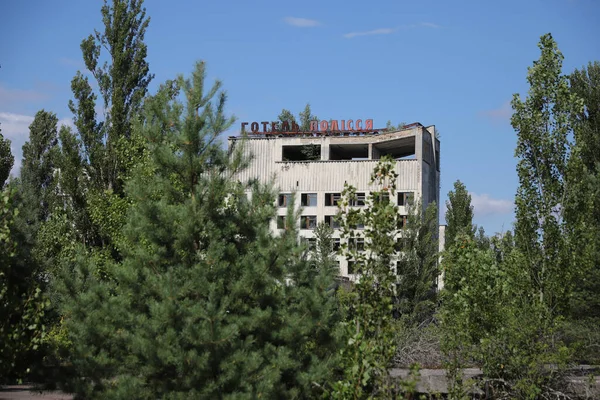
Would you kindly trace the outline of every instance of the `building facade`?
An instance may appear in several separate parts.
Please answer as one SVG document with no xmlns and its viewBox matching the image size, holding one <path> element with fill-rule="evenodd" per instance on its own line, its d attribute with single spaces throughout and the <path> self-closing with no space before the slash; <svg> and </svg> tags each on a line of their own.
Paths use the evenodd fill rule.
<svg viewBox="0 0 600 400">
<path fill-rule="evenodd" d="M 357 207 L 362 206 L 370 191 L 374 189 L 370 184 L 371 173 L 382 156 L 391 155 L 396 161 L 397 180 L 396 184 L 398 195 L 397 202 L 400 214 L 407 215 L 406 203 L 410 196 L 422 200 L 423 208 L 432 202 L 440 203 L 440 143 L 436 135 L 435 126 L 426 127 L 416 122 L 396 131 L 374 130 L 367 132 L 305 132 L 293 134 L 264 133 L 248 134 L 243 151 L 253 156 L 250 167 L 243 171 L 238 178 L 243 181 L 257 178 L 265 183 L 274 181 L 280 192 L 277 201 L 278 211 L 277 220 L 272 222 L 272 230 L 282 229 L 286 222 L 287 207 L 291 196 L 295 196 L 295 204 L 303 209 L 298 223 L 300 235 L 310 241 L 313 237 L 313 231 L 318 223 L 325 222 L 336 228 L 337 201 L 346 183 L 355 187 L 357 194 Z M 343 257 L 339 257 L 340 265 L 340 275 L 354 279 L 352 267 Z M 242 137 L 229 137 L 230 150 L 240 141 Z M 334 238 L 339 238 L 339 232 L 335 231 Z"/>
</svg>

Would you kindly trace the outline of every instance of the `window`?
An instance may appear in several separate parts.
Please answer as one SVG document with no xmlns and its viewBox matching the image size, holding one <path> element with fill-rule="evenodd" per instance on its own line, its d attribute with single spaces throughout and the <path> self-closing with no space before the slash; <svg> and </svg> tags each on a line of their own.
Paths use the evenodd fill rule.
<svg viewBox="0 0 600 400">
<path fill-rule="evenodd" d="M 302 243 L 306 246 L 308 250 L 312 251 L 316 249 L 316 238 L 302 238 Z"/>
<path fill-rule="evenodd" d="M 348 274 L 358 274 L 361 267 L 361 265 L 359 262 L 355 261 L 348 261 Z"/>
<path fill-rule="evenodd" d="M 340 238 L 335 238 L 333 244 L 333 251 L 337 252 L 338 251 L 339 251 L 341 247 L 341 243 Z"/>
<path fill-rule="evenodd" d="M 284 216 L 277 216 L 277 229 L 285 229 L 286 227 L 286 217 Z"/>
<path fill-rule="evenodd" d="M 301 224 L 300 229 L 315 229 L 317 224 L 317 217 L 315 216 L 301 216 Z"/>
<path fill-rule="evenodd" d="M 383 192 L 374 192 L 373 194 L 373 198 L 375 203 L 388 204 L 390 200 L 389 193 L 385 191 Z"/>
<path fill-rule="evenodd" d="M 284 208 L 282 207 L 287 207 L 291 202 L 292 198 L 292 194 L 288 194 L 290 193 L 286 194 L 279 194 L 278 201 L 278 206 Z"/>
<path fill-rule="evenodd" d="M 337 206 L 341 198 L 341 194 L 339 193 L 326 193 L 325 196 L 325 206 Z"/>
<path fill-rule="evenodd" d="M 324 220 L 327 225 L 334 229 L 339 229 L 340 227 L 339 221 L 336 220 L 335 216 L 328 215 L 327 217 L 326 215 Z"/>
<path fill-rule="evenodd" d="M 350 201 L 350 205 L 353 206 L 364 206 L 366 197 L 365 198 L 365 193 L 356 193 L 356 198 Z"/>
<path fill-rule="evenodd" d="M 350 250 L 360 252 L 360 251 L 364 251 L 364 238 L 350 238 L 348 241 L 348 246 Z"/>
<path fill-rule="evenodd" d="M 406 226 L 407 220 L 407 216 L 405 215 L 400 215 L 399 224 L 399 228 L 404 228 Z"/>
<path fill-rule="evenodd" d="M 412 204 L 414 197 L 414 193 L 412 192 L 399 192 L 398 195 L 398 206 L 405 206 L 411 204 Z"/>
<path fill-rule="evenodd" d="M 408 247 L 410 243 L 408 238 L 397 238 L 396 242 L 395 249 L 397 252 L 403 252 L 408 249 Z"/>
<path fill-rule="evenodd" d="M 315 193 L 305 193 L 301 194 L 301 205 L 304 206 L 313 207 L 317 206 L 317 194 Z"/>
</svg>

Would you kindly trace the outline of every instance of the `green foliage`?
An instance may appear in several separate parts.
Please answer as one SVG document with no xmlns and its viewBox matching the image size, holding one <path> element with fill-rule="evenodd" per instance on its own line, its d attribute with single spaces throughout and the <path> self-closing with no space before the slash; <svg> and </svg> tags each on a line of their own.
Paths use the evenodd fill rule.
<svg viewBox="0 0 600 400">
<path fill-rule="evenodd" d="M 402 228 L 402 219 L 394 203 L 388 200 L 395 197 L 396 183 L 395 161 L 388 157 L 383 157 L 372 172 L 371 181 L 378 189 L 370 193 L 366 207 L 356 208 L 351 206 L 356 199 L 356 188 L 346 185 L 342 195 L 338 217 L 341 222 L 341 238 L 346 239 L 342 246 L 343 252 L 349 260 L 354 260 L 359 278 L 351 292 L 345 293 L 342 305 L 344 312 L 344 337 L 347 344 L 341 351 L 342 363 L 342 377 L 334 383 L 327 395 L 330 399 L 389 398 L 392 389 L 389 380 L 387 370 L 395 353 L 394 326 L 393 314 L 397 280 L 392 263 L 397 238 Z M 358 239 L 364 239 L 365 252 L 349 244 Z M 357 230 L 359 224 L 364 225 L 364 230 Z"/>
<path fill-rule="evenodd" d="M 3 187 L 5 183 L 9 176 L 11 170 L 14 163 L 14 157 L 11 152 L 10 147 L 10 140 L 4 138 L 4 137 L 1 133 L 1 128 L 0 131 L 0 187 Z"/>
<path fill-rule="evenodd" d="M 98 267 L 98 260 L 82 252 L 74 269 L 65 269 L 62 291 L 68 299 L 64 304 L 64 314 L 74 355 L 73 360 L 80 378 L 70 382 L 70 389 L 88 398 L 313 398 L 331 373 L 337 346 L 334 330 L 337 306 L 332 292 L 333 277 L 332 268 L 317 268 L 305 258 L 293 226 L 280 237 L 274 237 L 269 228 L 269 221 L 274 215 L 274 195 L 271 190 L 256 183 L 241 184 L 231 178 L 245 165 L 240 148 L 229 158 L 216 139 L 234 120 L 224 115 L 225 97 L 219 81 L 206 92 L 204 63 L 198 63 L 190 79 L 179 78 L 162 86 L 158 94 L 148 101 L 145 108 L 145 124 L 139 126 L 150 143 L 151 159 L 149 167 L 139 166 L 126 190 L 133 203 L 123 234 L 123 261 L 105 263 L 112 280 L 99 279 L 95 273 Z M 188 100 L 184 105 L 177 100 L 180 96 Z"/>
<path fill-rule="evenodd" d="M 523 102 L 519 95 L 515 94 L 512 101 L 514 112 L 510 122 L 517 133 L 518 139 L 515 155 L 519 160 L 517 168 L 519 183 L 516 198 L 515 242 L 527 260 L 527 268 L 540 300 L 557 313 L 564 311 L 572 287 L 574 268 L 569 263 L 564 223 L 564 203 L 570 189 L 566 185 L 569 144 L 568 136 L 572 131 L 572 115 L 581 111 L 582 102 L 569 88 L 567 76 L 561 75 L 563 57 L 551 35 L 546 33 L 540 40 L 541 57 L 528 70 L 529 94 Z"/>
<path fill-rule="evenodd" d="M 397 131 L 404 129 L 407 124 L 404 122 L 400 122 L 397 126 L 392 123 L 391 120 L 388 120 L 386 124 L 386 126 L 385 130 L 390 132 Z"/>
<path fill-rule="evenodd" d="M 306 132 L 310 131 L 310 122 L 315 120 L 319 120 L 317 116 L 313 115 L 309 104 L 307 103 L 303 111 L 299 113 L 297 120 L 294 114 L 290 111 L 284 108 L 278 116 L 278 119 L 280 123 L 280 129 L 283 122 L 288 122 L 291 128 L 293 123 L 299 123 L 299 130 L 302 132 Z"/>
<path fill-rule="evenodd" d="M 500 263 L 492 251 L 479 249 L 474 241 L 466 235 L 460 235 L 455 246 L 451 247 L 444 255 L 443 264 L 446 274 L 440 316 L 442 323 L 442 349 L 447 356 L 446 366 L 449 378 L 451 397 L 464 398 L 470 386 L 462 382 L 461 368 L 472 365 L 480 366 L 490 386 L 516 397 L 533 399 L 556 382 L 556 376 L 563 373 L 571 353 L 557 337 L 558 320 L 551 318 L 551 313 L 544 303 L 540 303 L 526 268 L 526 259 L 516 250 L 503 249 L 506 258 Z M 548 369 L 547 365 L 553 365 L 553 369 Z"/>
<path fill-rule="evenodd" d="M 458 179 L 454 184 L 454 190 L 448 193 L 449 200 L 446 202 L 447 210 L 445 214 L 447 226 L 445 232 L 445 241 L 446 247 L 452 246 L 457 235 L 461 234 L 465 234 L 472 238 L 474 238 L 476 228 L 473 224 L 473 207 L 471 204 L 471 196 L 468 192 L 465 185 Z"/>
<path fill-rule="evenodd" d="M 396 300 L 396 309 L 399 314 L 405 317 L 410 323 L 418 325 L 432 317 L 436 307 L 437 293 L 436 283 L 439 275 L 438 261 L 439 253 L 438 224 L 437 207 L 435 203 L 430 203 L 424 213 L 422 203 L 419 201 L 408 206 L 408 215 L 407 222 L 402 231 L 402 236 L 398 241 L 398 249 L 401 253 L 398 258 L 396 273 L 398 278 Z"/>
<path fill-rule="evenodd" d="M 578 320 L 585 317 L 600 318 L 600 148 L 600 62 L 594 62 L 570 75 L 571 92 L 583 100 L 584 108 L 574 115 L 573 119 L 575 143 L 572 147 L 568 165 L 567 183 L 570 188 L 569 194 L 565 202 L 565 219 L 570 240 L 570 253 L 573 263 L 578 266 L 575 272 L 574 294 L 571 298 L 569 315 Z"/>
<path fill-rule="evenodd" d="M 14 199 L 14 191 L 9 187 L 3 191 L 0 200 L 0 376 L 0 380 L 9 383 L 13 380 L 26 377 L 39 354 L 39 350 L 46 333 L 46 328 L 44 324 L 44 316 L 49 303 L 43 296 L 39 284 L 29 269 L 25 268 L 18 240 L 16 240 L 13 226 L 14 220 L 18 215 L 18 210 L 13 203 Z"/>
</svg>

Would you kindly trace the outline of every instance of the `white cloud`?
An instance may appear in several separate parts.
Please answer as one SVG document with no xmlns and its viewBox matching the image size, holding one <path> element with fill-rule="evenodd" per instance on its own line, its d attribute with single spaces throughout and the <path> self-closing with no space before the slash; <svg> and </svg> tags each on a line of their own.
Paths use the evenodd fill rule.
<svg viewBox="0 0 600 400">
<path fill-rule="evenodd" d="M 380 29 L 369 30 L 371 31 L 353 32 L 347 33 L 343 35 L 346 38 L 352 38 L 360 36 L 379 35 L 384 35 L 393 33 L 398 29 L 396 28 L 378 28 Z"/>
<path fill-rule="evenodd" d="M 22 146 L 27 141 L 29 132 L 29 126 L 34 118 L 30 116 L 4 112 L 0 112 L 0 125 L 1 133 L 3 136 L 11 141 L 11 152 L 14 157 L 14 164 L 11 173 L 12 177 L 18 175 L 20 168 L 22 156 Z"/>
<path fill-rule="evenodd" d="M 510 101 L 507 101 L 503 104 L 497 108 L 480 112 L 481 115 L 489 119 L 493 122 L 505 122 L 510 121 L 511 116 L 513 111 L 511 106 Z"/>
<path fill-rule="evenodd" d="M 495 199 L 486 194 L 479 194 L 470 192 L 471 198 L 471 203 L 474 208 L 474 213 L 476 217 L 480 217 L 492 215 L 505 214 L 511 214 L 514 210 L 514 202 L 511 200 L 499 199 Z"/>
<path fill-rule="evenodd" d="M 422 22 L 420 25 L 424 27 L 432 28 L 437 29 L 441 28 L 441 26 L 437 24 L 429 22 Z"/>
<path fill-rule="evenodd" d="M 284 20 L 287 24 L 292 26 L 299 27 L 313 27 L 321 25 L 319 21 L 315 20 L 302 18 L 292 17 L 288 17 L 284 18 Z"/>
<path fill-rule="evenodd" d="M 366 31 L 351 32 L 343 35 L 343 37 L 348 38 L 348 39 L 360 36 L 381 35 L 386 35 L 391 34 L 399 30 L 406 30 L 418 28 L 442 28 L 438 25 L 430 22 L 423 22 L 416 24 L 404 25 L 392 28 L 380 28 L 372 30 Z"/>
<path fill-rule="evenodd" d="M 4 112 L 0 112 L 0 132 L 3 136 L 11 141 L 11 152 L 15 159 L 13 167 L 10 175 L 17 176 L 20 169 L 22 157 L 22 147 L 29 137 L 29 127 L 35 118 L 32 116 Z M 58 121 L 58 129 L 64 125 L 74 128 L 72 118 L 63 118 Z"/>
</svg>

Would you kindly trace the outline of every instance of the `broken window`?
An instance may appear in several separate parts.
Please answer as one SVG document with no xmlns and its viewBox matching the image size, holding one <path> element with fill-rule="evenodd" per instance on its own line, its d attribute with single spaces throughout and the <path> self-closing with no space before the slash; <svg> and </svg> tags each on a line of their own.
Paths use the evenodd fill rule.
<svg viewBox="0 0 600 400">
<path fill-rule="evenodd" d="M 292 198 L 292 194 L 279 194 L 278 201 L 278 206 L 284 208 L 288 206 L 291 202 Z"/>
<path fill-rule="evenodd" d="M 412 192 L 398 192 L 398 206 L 406 206 L 412 204 L 414 199 L 414 193 Z"/>
<path fill-rule="evenodd" d="M 315 229 L 317 224 L 317 217 L 315 216 L 301 216 L 301 224 L 300 229 Z"/>
<path fill-rule="evenodd" d="M 304 206 L 313 207 L 317 206 L 317 194 L 315 193 L 305 193 L 301 194 L 301 205 Z"/>
<path fill-rule="evenodd" d="M 341 199 L 341 194 L 339 193 L 326 193 L 325 196 L 325 206 L 337 206 L 339 202 Z"/>
<path fill-rule="evenodd" d="M 282 161 L 309 161 L 320 160 L 321 156 L 321 145 L 315 145 L 311 144 L 309 145 L 292 145 L 282 146 Z"/>
<path fill-rule="evenodd" d="M 326 215 L 328 216 L 325 216 L 325 223 L 334 229 L 338 229 L 340 228 L 340 224 L 339 221 L 336 220 L 335 216 L 330 215 Z"/>
<path fill-rule="evenodd" d="M 366 200 L 366 198 L 365 193 L 356 193 L 356 197 L 350 201 L 350 205 L 353 206 L 365 206 Z"/>
<path fill-rule="evenodd" d="M 284 216 L 277 216 L 277 229 L 285 229 L 286 227 L 286 217 Z"/>
</svg>

